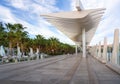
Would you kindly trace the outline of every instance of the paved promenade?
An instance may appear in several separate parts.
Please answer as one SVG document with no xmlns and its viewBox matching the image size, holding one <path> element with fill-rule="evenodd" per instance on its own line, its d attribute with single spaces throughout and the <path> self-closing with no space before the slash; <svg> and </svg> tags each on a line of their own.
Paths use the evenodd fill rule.
<svg viewBox="0 0 120 84">
<path fill-rule="evenodd" d="M 51 58 L 47 58 L 42 60 L 32 61 L 24 62 L 13 64 L 8 64 L 0 65 L 0 84 L 120 84 L 120 75 L 119 75 L 108 68 L 103 64 L 102 64 L 95 59 L 90 56 L 87 57 L 89 58 L 82 58 L 81 54 L 77 55 L 79 56 L 74 55 L 70 55 L 56 56 Z"/>
</svg>

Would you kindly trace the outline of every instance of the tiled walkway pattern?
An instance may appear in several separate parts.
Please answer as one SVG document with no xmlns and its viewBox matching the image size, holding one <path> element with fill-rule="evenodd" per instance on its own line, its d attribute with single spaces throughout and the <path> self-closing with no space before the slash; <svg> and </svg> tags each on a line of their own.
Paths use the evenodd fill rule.
<svg viewBox="0 0 120 84">
<path fill-rule="evenodd" d="M 12 64 L 8 64 L 0 65 L 0 84 L 120 84 L 120 75 L 119 75 L 108 68 L 103 64 L 102 64 L 95 59 L 90 56 L 87 57 L 89 58 L 82 58 L 81 54 L 77 55 L 79 56 L 74 55 L 70 55 L 56 56 L 54 57 L 41 60 L 24 62 L 20 63 Z"/>
</svg>

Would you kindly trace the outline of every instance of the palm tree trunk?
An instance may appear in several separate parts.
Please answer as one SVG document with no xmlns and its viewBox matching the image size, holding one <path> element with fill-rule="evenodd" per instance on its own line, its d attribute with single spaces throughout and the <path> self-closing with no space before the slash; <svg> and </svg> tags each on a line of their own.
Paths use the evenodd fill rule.
<svg viewBox="0 0 120 84">
<path fill-rule="evenodd" d="M 17 47 L 19 47 L 19 43 L 17 41 Z"/>
<path fill-rule="evenodd" d="M 12 42 L 9 42 L 9 55 L 12 56 Z"/>
<path fill-rule="evenodd" d="M 24 48 L 23 44 L 21 44 L 21 48 L 22 54 L 22 56 L 24 52 Z"/>
</svg>

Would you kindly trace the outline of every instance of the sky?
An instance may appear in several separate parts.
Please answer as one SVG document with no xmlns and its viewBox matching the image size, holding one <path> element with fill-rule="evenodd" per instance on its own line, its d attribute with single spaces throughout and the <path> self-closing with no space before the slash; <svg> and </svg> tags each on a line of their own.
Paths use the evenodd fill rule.
<svg viewBox="0 0 120 84">
<path fill-rule="evenodd" d="M 44 18 L 39 15 L 41 14 L 50 13 L 66 11 L 71 11 L 76 10 L 75 7 L 75 0 L 0 0 L 0 21 L 7 23 L 9 22 L 14 24 L 15 23 L 20 23 L 27 27 L 26 31 L 28 31 L 30 35 L 31 39 L 35 37 L 35 35 L 40 34 L 47 38 L 51 37 L 55 37 L 59 39 L 61 42 L 71 44 L 73 45 L 75 43 L 71 40 L 61 32 L 58 30 L 44 19 Z M 105 13 L 102 18 L 100 24 L 99 24 L 95 34 L 90 44 L 91 45 L 95 45 L 99 43 L 100 40 L 103 44 L 104 37 L 107 37 L 108 41 L 108 45 L 109 44 L 113 43 L 114 29 L 118 28 L 119 30 L 120 28 L 120 0 L 81 0 L 81 2 L 83 6 L 84 9 L 89 9 L 102 8 L 106 8 Z"/>
</svg>

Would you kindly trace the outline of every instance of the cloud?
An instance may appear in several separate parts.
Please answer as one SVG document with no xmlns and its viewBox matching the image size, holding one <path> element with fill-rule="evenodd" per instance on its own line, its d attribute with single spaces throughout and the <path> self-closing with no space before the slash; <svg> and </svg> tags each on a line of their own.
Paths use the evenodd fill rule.
<svg viewBox="0 0 120 84">
<path fill-rule="evenodd" d="M 27 3 L 25 2 L 29 0 L 5 0 L 7 1 L 9 6 L 13 6 L 13 7 L 22 9 L 26 9 L 25 3 Z"/>
<path fill-rule="evenodd" d="M 11 6 L 15 8 L 21 9 L 22 10 L 30 12 L 28 13 L 33 13 L 38 14 L 38 12 L 40 16 L 40 13 L 44 13 L 53 12 L 60 11 L 60 9 L 59 8 L 55 6 L 56 2 L 56 0 L 50 0 L 52 1 L 46 0 L 7 0 L 9 6 Z"/>
<path fill-rule="evenodd" d="M 3 6 L 0 6 L 0 11 L 1 9 L 0 16 L 0 20 L 4 21 L 5 22 L 12 22 L 12 23 L 16 22 L 13 15 L 11 13 L 9 9 Z"/>
</svg>

